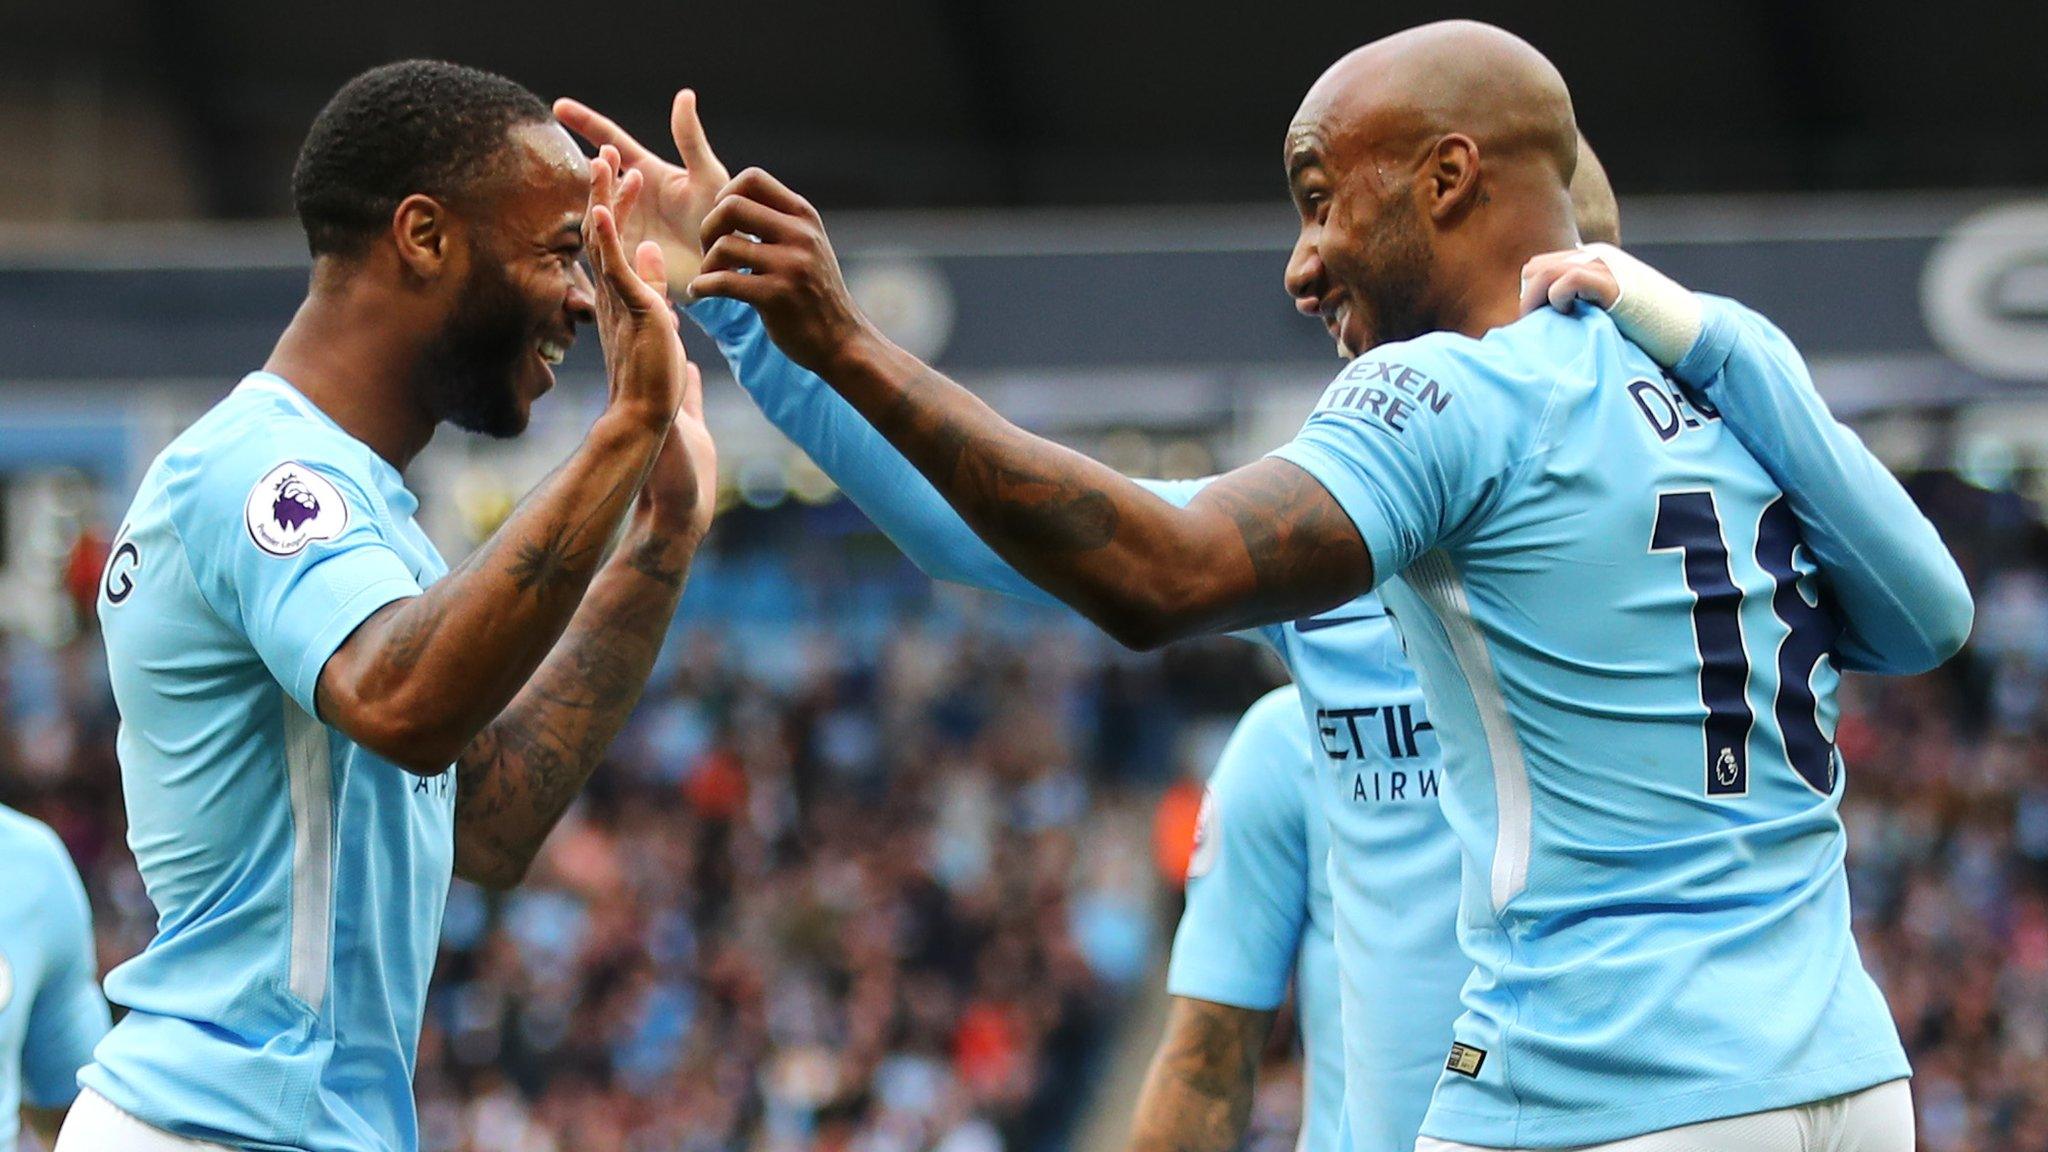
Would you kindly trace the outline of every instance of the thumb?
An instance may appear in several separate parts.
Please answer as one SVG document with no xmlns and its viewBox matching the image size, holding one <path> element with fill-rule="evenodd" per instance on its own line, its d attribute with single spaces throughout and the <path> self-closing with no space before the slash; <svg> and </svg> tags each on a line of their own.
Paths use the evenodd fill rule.
<svg viewBox="0 0 2048 1152">
<path fill-rule="evenodd" d="M 672 105 L 671 126 L 674 140 L 685 168 L 693 173 L 715 169 L 722 174 L 723 168 L 712 150 L 696 109 L 696 95 L 693 90 L 685 88 L 677 92 Z"/>
</svg>

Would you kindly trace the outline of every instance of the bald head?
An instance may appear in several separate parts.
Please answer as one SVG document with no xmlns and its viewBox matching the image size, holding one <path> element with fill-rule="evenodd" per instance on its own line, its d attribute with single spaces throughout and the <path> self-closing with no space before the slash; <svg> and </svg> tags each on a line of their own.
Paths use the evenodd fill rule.
<svg viewBox="0 0 2048 1152">
<path fill-rule="evenodd" d="M 1301 310 L 1319 313 L 1346 355 L 1443 328 L 1476 335 L 1516 319 L 1519 268 L 1530 256 L 1570 245 L 1574 237 L 1570 183 L 1578 161 L 1579 141 L 1569 90 L 1555 67 L 1530 44 L 1497 27 L 1463 20 L 1426 24 L 1367 44 L 1334 63 L 1310 88 L 1288 130 L 1284 161 L 1303 229 L 1288 266 L 1287 283 Z"/>
<path fill-rule="evenodd" d="M 1492 25 L 1457 19 L 1419 26 L 1362 46 L 1334 63 L 1308 91 L 1295 124 L 1315 122 L 1376 152 L 1399 154 L 1454 132 L 1471 138 L 1485 154 L 1503 159 L 1533 157 L 1547 163 L 1561 187 L 1569 181 L 1577 158 L 1578 137 L 1569 91 L 1555 67 L 1529 43 Z"/>
<path fill-rule="evenodd" d="M 1603 166 L 1583 136 L 1579 140 L 1578 159 L 1569 187 L 1578 230 L 1582 242 L 1621 245 L 1618 203 Z"/>
</svg>

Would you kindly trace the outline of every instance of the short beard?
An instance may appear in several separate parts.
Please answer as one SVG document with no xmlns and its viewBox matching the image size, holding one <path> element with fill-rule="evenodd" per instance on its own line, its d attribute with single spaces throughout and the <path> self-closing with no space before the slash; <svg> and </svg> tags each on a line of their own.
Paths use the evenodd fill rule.
<svg viewBox="0 0 2048 1152">
<path fill-rule="evenodd" d="M 431 415 L 465 430 L 500 439 L 516 437 L 526 429 L 528 415 L 520 409 L 515 383 L 520 358 L 533 352 L 533 342 L 522 299 L 500 267 L 486 259 L 476 263 L 464 285 L 456 311 L 427 350 L 421 368 L 422 393 Z"/>
<path fill-rule="evenodd" d="M 1361 354 L 1373 346 L 1417 338 L 1437 329 L 1429 288 L 1435 256 L 1421 228 L 1417 210 L 1407 197 L 1398 195 L 1378 219 L 1360 247 L 1369 265 L 1364 274 L 1349 279 L 1344 288 L 1366 313 L 1367 347 L 1356 350 Z"/>
</svg>

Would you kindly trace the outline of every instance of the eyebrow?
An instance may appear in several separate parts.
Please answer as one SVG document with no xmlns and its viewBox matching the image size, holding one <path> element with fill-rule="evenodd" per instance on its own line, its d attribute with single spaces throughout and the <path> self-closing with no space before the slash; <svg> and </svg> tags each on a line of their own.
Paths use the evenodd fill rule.
<svg viewBox="0 0 2048 1152">
<path fill-rule="evenodd" d="M 1307 169 L 1321 166 L 1321 158 L 1313 148 L 1298 148 L 1289 154 L 1286 164 L 1286 175 L 1290 182 Z"/>
</svg>

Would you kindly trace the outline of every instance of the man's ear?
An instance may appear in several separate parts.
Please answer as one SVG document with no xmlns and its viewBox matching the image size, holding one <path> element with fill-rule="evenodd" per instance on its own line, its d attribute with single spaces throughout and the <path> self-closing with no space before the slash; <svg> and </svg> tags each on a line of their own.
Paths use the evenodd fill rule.
<svg viewBox="0 0 2048 1152">
<path fill-rule="evenodd" d="M 454 256 L 453 249 L 458 226 L 453 214 L 447 206 L 427 195 L 413 194 L 405 198 L 393 212 L 391 232 L 400 262 L 413 276 L 429 281 L 440 278 Z"/>
<path fill-rule="evenodd" d="M 1460 133 L 1450 133 L 1438 140 L 1426 160 L 1423 174 L 1429 214 L 1437 222 L 1447 222 L 1479 203 L 1480 169 L 1479 146 L 1470 137 Z"/>
</svg>

